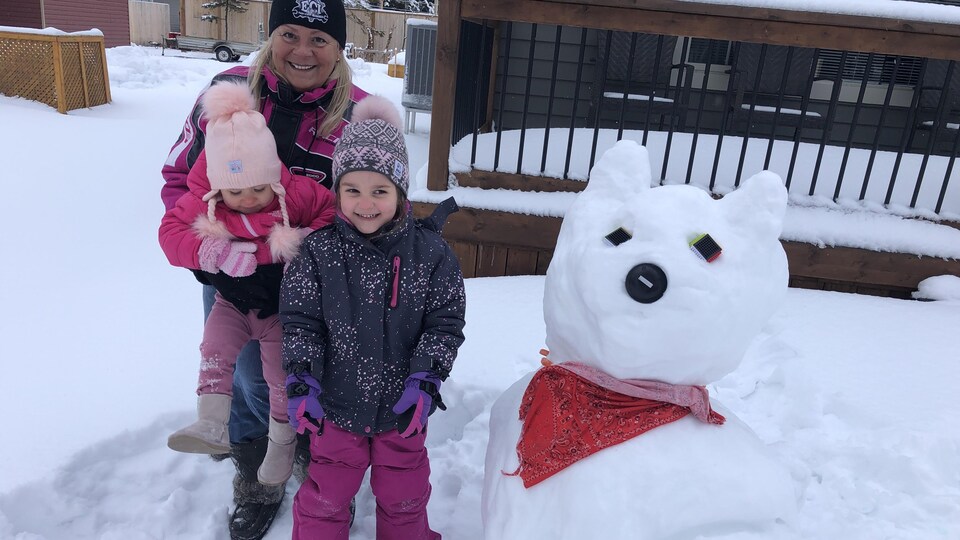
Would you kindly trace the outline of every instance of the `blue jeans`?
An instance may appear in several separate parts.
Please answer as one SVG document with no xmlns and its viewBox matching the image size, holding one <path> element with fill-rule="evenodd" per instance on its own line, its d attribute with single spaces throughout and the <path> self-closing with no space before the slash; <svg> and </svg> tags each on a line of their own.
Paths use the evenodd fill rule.
<svg viewBox="0 0 960 540">
<path fill-rule="evenodd" d="M 233 380 L 233 395 L 229 425 L 230 444 L 240 444 L 249 442 L 267 435 L 269 418 L 269 393 L 268 386 L 263 377 L 259 343 L 255 340 L 247 343 L 237 358 Z M 213 286 L 203 285 L 204 320 L 208 316 L 213 306 L 216 290 Z"/>
</svg>

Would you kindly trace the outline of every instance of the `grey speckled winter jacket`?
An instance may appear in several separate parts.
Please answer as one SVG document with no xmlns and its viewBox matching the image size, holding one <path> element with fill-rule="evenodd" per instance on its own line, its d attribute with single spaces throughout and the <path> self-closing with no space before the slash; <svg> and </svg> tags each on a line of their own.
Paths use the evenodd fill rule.
<svg viewBox="0 0 960 540">
<path fill-rule="evenodd" d="M 279 312 L 283 327 L 282 361 L 288 372 L 309 366 L 322 388 L 321 400 L 327 419 L 344 429 L 360 434 L 372 434 L 396 429 L 396 416 L 391 410 L 402 394 L 404 381 L 411 372 L 434 371 L 444 380 L 449 375 L 463 336 L 465 301 L 463 277 L 456 257 L 437 231 L 436 220 L 416 221 L 409 215 L 392 231 L 371 242 L 338 215 L 333 225 L 320 229 L 306 238 L 283 278 Z"/>
</svg>

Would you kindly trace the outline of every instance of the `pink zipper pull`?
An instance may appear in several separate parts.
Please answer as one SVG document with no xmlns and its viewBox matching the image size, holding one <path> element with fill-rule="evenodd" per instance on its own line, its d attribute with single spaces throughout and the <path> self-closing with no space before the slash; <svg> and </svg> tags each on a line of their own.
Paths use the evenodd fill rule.
<svg viewBox="0 0 960 540">
<path fill-rule="evenodd" d="M 396 308 L 398 304 L 398 294 L 399 284 L 400 266 L 401 260 L 398 254 L 393 257 L 393 270 L 392 293 L 390 304 L 390 308 Z"/>
</svg>

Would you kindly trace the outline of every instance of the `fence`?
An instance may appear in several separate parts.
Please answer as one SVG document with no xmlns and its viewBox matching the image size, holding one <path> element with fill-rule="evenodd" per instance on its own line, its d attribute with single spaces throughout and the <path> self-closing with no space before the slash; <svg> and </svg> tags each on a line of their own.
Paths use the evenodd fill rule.
<svg viewBox="0 0 960 540">
<path fill-rule="evenodd" d="M 181 33 L 185 36 L 226 40 L 247 43 L 259 43 L 266 38 L 267 26 L 271 2 L 264 0 L 248 0 L 242 3 L 246 11 L 240 12 L 221 6 L 204 7 L 206 0 L 183 0 L 181 16 Z"/>
<path fill-rule="evenodd" d="M 454 160 L 472 173 L 457 176 L 462 185 L 516 188 L 520 185 L 497 185 L 496 173 L 516 174 L 530 190 L 581 190 L 595 159 L 618 139 L 633 138 L 649 148 L 655 176 L 668 183 L 697 183 L 719 194 L 736 188 L 746 176 L 767 168 L 781 174 L 792 193 L 897 206 L 952 217 L 960 213 L 960 177 L 955 161 L 960 147 L 960 68 L 954 61 L 917 56 L 871 53 L 507 22 L 501 29 L 491 111 L 485 111 L 486 84 L 458 81 L 454 117 L 471 120 L 453 124 Z M 473 50 L 491 41 L 488 31 L 461 49 Z M 475 79 L 485 80 L 490 69 L 479 63 Z M 483 125 L 497 126 L 486 134 Z M 486 156 L 477 148 L 494 150 Z"/>
<path fill-rule="evenodd" d="M 347 43 L 353 46 L 349 48 L 351 57 L 362 58 L 367 61 L 381 63 L 386 63 L 396 50 L 406 49 L 406 20 L 411 19 L 422 19 L 437 22 L 437 16 L 431 14 L 377 10 L 347 9 Z"/>
<path fill-rule="evenodd" d="M 105 104 L 111 101 L 103 36 L 76 34 L 55 35 L 34 33 L 0 32 L 0 93 L 10 96 L 17 96 L 47 104 L 63 113 L 74 109 Z"/>
<path fill-rule="evenodd" d="M 163 38 L 167 36 L 170 31 L 170 5 L 160 2 L 148 2 L 132 0 L 128 4 L 131 43 L 142 45 L 157 45 L 163 43 Z"/>
</svg>

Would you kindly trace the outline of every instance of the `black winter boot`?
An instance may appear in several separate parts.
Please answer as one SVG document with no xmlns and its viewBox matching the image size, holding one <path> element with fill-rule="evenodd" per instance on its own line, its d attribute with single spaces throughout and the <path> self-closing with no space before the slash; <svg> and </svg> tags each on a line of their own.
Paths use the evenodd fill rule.
<svg viewBox="0 0 960 540">
<path fill-rule="evenodd" d="M 257 472 L 265 454 L 268 441 L 266 436 L 251 442 L 231 446 L 231 455 L 237 470 L 233 482 L 235 510 L 231 517 L 229 527 L 231 540 L 260 540 L 264 537 L 275 517 L 285 494 L 285 485 L 267 486 L 258 483 Z"/>
<path fill-rule="evenodd" d="M 308 473 L 308 467 L 311 461 L 310 444 L 310 438 L 308 433 L 297 435 L 297 445 L 294 460 L 294 468 L 293 475 L 301 485 L 307 477 Z"/>
</svg>

